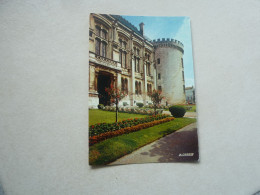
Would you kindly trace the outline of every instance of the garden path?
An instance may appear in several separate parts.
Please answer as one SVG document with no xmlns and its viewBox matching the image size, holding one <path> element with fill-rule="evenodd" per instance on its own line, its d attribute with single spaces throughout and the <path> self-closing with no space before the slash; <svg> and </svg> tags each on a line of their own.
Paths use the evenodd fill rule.
<svg viewBox="0 0 260 195">
<path fill-rule="evenodd" d="M 197 161 L 199 157 L 198 150 L 197 123 L 193 123 L 173 133 L 166 136 L 147 145 L 111 163 L 108 165 L 129 164 L 137 163 L 160 162 L 180 162 Z"/>
</svg>

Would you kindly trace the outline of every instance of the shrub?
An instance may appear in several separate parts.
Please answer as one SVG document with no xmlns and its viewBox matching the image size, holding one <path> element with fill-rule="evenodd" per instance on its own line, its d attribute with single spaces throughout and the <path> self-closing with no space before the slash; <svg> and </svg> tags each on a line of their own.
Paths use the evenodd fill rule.
<svg viewBox="0 0 260 195">
<path fill-rule="evenodd" d="M 98 109 L 104 109 L 104 105 L 102 104 L 98 104 Z"/>
<path fill-rule="evenodd" d="M 144 106 L 144 104 L 140 102 L 136 103 L 136 105 L 140 108 Z"/>
<path fill-rule="evenodd" d="M 183 117 L 185 115 L 186 111 L 184 107 L 180 106 L 171 106 L 169 109 L 170 113 L 171 111 L 172 116 L 176 117 L 177 118 Z"/>
</svg>

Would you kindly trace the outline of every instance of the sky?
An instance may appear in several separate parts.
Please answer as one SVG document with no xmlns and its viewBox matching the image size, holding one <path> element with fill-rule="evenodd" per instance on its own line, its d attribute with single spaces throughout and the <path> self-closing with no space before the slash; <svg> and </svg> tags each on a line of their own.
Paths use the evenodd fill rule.
<svg viewBox="0 0 260 195">
<path fill-rule="evenodd" d="M 123 17 L 139 29 L 139 25 L 142 21 L 144 24 L 144 35 L 151 39 L 151 40 L 158 39 L 166 38 L 175 39 L 182 42 L 184 45 L 184 55 L 183 57 L 184 63 L 185 87 L 195 86 L 194 81 L 194 75 L 193 62 L 192 49 L 191 34 L 190 25 L 190 21 L 189 17 L 164 17 L 142 16 L 121 16 Z"/>
</svg>

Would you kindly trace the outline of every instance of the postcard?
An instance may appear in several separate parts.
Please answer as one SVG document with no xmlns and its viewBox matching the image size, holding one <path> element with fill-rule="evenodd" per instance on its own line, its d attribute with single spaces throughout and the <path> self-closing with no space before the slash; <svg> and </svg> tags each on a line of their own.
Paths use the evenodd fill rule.
<svg viewBox="0 0 260 195">
<path fill-rule="evenodd" d="M 92 13 L 90 17 L 89 34 L 89 96 L 88 100 L 89 110 L 89 165 L 111 165 L 159 162 L 163 163 L 176 162 L 197 162 L 199 158 L 197 128 L 197 121 L 195 86 L 194 78 L 192 48 L 190 21 L 189 17 L 130 16 Z"/>
</svg>

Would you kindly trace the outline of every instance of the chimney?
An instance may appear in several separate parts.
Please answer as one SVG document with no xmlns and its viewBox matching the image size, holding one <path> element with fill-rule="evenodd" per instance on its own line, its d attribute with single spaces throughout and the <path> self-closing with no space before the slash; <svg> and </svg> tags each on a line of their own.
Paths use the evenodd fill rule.
<svg viewBox="0 0 260 195">
<path fill-rule="evenodd" d="M 144 34 L 144 23 L 143 22 L 139 24 L 140 28 L 140 31 L 143 36 Z"/>
</svg>

